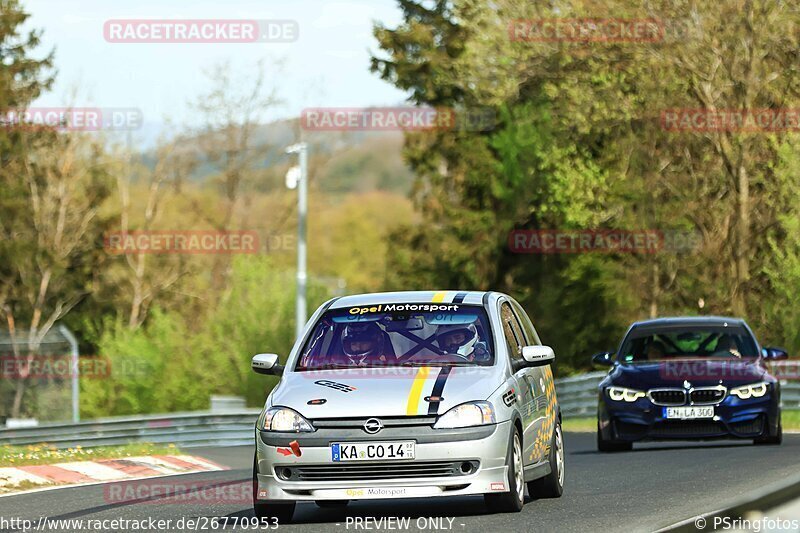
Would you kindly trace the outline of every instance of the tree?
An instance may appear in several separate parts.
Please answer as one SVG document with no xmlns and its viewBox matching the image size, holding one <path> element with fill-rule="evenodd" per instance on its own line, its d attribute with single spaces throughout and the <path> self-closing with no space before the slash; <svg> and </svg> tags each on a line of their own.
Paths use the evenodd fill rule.
<svg viewBox="0 0 800 533">
<path fill-rule="evenodd" d="M 750 134 L 727 130 L 681 133 L 664 130 L 660 111 L 676 107 L 749 110 L 792 106 L 797 99 L 797 10 L 789 3 L 739 0 L 724 3 L 650 2 L 638 7 L 615 0 L 560 2 L 556 5 L 512 0 L 472 0 L 428 2 L 399 1 L 404 17 L 398 28 L 375 27 L 382 55 L 373 57 L 373 71 L 406 91 L 415 105 L 492 106 L 500 117 L 494 130 L 482 132 L 430 132 L 407 134 L 405 154 L 417 176 L 413 195 L 424 222 L 398 231 L 389 270 L 393 286 L 437 285 L 452 288 L 497 288 L 513 292 L 543 325 L 544 335 L 571 358 L 595 344 L 605 349 L 631 319 L 670 313 L 697 313 L 699 298 L 707 301 L 705 311 L 746 315 L 755 303 L 771 296 L 764 270 L 769 235 L 781 246 L 783 230 L 776 231 L 776 209 L 789 205 L 793 192 L 777 179 L 772 166 L 786 133 Z M 596 228 L 648 229 L 690 236 L 690 247 L 656 254 L 535 257 L 511 254 L 504 239 L 513 228 L 591 229 Z M 664 26 L 664 35 L 653 42 L 520 42 L 508 37 L 514 19 L 608 19 L 653 19 Z"/>
<path fill-rule="evenodd" d="M 273 89 L 265 90 L 266 79 L 266 63 L 260 60 L 255 67 L 256 76 L 237 78 L 230 64 L 219 64 L 207 74 L 213 83 L 213 87 L 208 94 L 202 95 L 194 105 L 203 118 L 204 123 L 198 136 L 201 157 L 218 169 L 217 181 L 224 200 L 219 213 L 211 218 L 214 227 L 221 231 L 232 231 L 235 225 L 234 216 L 239 206 L 241 187 L 254 173 L 257 162 L 264 159 L 266 147 L 257 144 L 255 134 L 261 117 L 279 102 Z M 212 269 L 212 288 L 218 291 L 224 288 L 230 261 L 223 255 L 216 255 Z"/>
</svg>

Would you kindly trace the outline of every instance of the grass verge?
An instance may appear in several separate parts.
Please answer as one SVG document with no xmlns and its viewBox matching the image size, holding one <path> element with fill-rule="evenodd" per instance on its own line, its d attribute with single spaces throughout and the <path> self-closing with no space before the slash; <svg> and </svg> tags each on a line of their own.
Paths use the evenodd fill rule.
<svg viewBox="0 0 800 533">
<path fill-rule="evenodd" d="M 562 421 L 562 430 L 565 432 L 596 432 L 596 417 L 577 417 L 575 418 L 564 418 Z"/>
<path fill-rule="evenodd" d="M 79 446 L 66 449 L 58 449 L 46 443 L 41 444 L 18 446 L 4 445 L 0 446 L 0 467 L 8 467 L 38 465 L 82 461 L 88 461 L 163 454 L 172 455 L 180 453 L 179 449 L 172 444 L 166 445 L 158 445 L 147 443 L 139 443 L 117 446 L 105 446 L 86 448 Z"/>
</svg>

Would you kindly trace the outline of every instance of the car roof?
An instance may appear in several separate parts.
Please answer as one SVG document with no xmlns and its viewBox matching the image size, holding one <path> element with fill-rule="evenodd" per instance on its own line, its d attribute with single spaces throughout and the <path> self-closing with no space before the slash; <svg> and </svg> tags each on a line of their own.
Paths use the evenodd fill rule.
<svg viewBox="0 0 800 533">
<path fill-rule="evenodd" d="M 357 306 L 370 305 L 375 305 L 383 303 L 458 303 L 466 305 L 482 305 L 486 296 L 493 294 L 489 291 L 468 291 L 447 290 L 443 291 L 405 291 L 361 294 L 344 296 L 333 301 L 330 307 L 334 309 Z"/>
<path fill-rule="evenodd" d="M 745 321 L 741 318 L 718 316 L 683 316 L 681 317 L 665 317 L 634 322 L 630 329 L 642 327 L 650 328 L 649 327 L 693 326 L 737 325 L 746 326 Z"/>
</svg>

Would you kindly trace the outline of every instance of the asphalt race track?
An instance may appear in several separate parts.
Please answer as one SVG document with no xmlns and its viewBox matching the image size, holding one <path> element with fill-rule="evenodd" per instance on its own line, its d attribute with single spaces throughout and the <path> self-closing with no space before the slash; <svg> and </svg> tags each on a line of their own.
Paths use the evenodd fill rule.
<svg viewBox="0 0 800 533">
<path fill-rule="evenodd" d="M 453 531 L 652 531 L 704 512 L 716 510 L 757 488 L 782 479 L 796 472 L 800 463 L 800 435 L 786 435 L 783 446 L 754 446 L 746 442 L 723 441 L 706 443 L 653 443 L 637 446 L 632 452 L 601 454 L 595 451 L 594 433 L 567 433 L 565 437 L 567 456 L 567 479 L 564 497 L 554 500 L 528 501 L 520 514 L 487 515 L 482 498 L 405 500 L 352 503 L 343 510 L 320 509 L 312 503 L 298 505 L 293 524 L 278 528 L 287 531 L 381 531 L 373 522 L 347 525 L 347 517 L 410 517 L 410 530 L 417 531 L 417 518 L 442 517 L 428 531 L 444 531 L 451 517 Z M 111 497 L 113 487 L 107 484 L 36 492 L 0 498 L 0 517 L 38 520 L 43 515 L 53 519 L 170 519 L 213 517 L 229 517 L 229 531 L 233 518 L 253 516 L 250 507 L 245 501 L 230 502 L 167 501 L 157 497 L 134 501 Z M 191 452 L 231 467 L 229 471 L 150 479 L 148 483 L 201 483 L 243 488 L 251 479 L 252 449 L 248 447 L 195 449 Z"/>
</svg>

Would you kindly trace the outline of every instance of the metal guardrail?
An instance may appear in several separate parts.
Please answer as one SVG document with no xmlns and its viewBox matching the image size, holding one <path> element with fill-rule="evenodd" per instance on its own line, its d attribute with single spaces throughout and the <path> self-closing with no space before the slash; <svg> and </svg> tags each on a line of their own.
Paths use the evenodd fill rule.
<svg viewBox="0 0 800 533">
<path fill-rule="evenodd" d="M 85 447 L 127 444 L 133 442 L 174 443 L 183 448 L 202 446 L 230 446 L 252 444 L 253 432 L 260 409 L 244 409 L 230 412 L 194 412 L 107 418 L 71 424 L 47 424 L 34 427 L 0 430 L 0 444 L 22 445 L 45 442 L 58 448 L 81 446 Z"/>
<path fill-rule="evenodd" d="M 246 445 L 252 443 L 254 423 L 261 410 L 243 408 L 238 398 L 216 398 L 216 410 L 208 411 L 106 418 L 76 423 L 47 424 L 33 427 L 0 430 L 0 444 L 31 444 L 45 442 L 60 448 L 126 444 L 132 442 L 175 443 L 182 447 Z M 563 417 L 594 417 L 597 409 L 597 387 L 606 374 L 604 370 L 555 380 L 557 394 Z M 771 372 L 782 379 L 782 408 L 800 410 L 800 361 L 788 361 L 771 364 Z"/>
<path fill-rule="evenodd" d="M 603 370 L 555 380 L 558 400 L 564 417 L 596 417 L 597 403 L 597 387 L 607 373 Z M 773 362 L 768 365 L 771 374 L 779 379 L 781 383 L 781 408 L 788 410 L 800 410 L 800 361 L 794 360 L 792 361 L 779 361 Z"/>
<path fill-rule="evenodd" d="M 562 416 L 567 417 L 595 417 L 597 410 L 597 387 L 608 372 L 598 371 L 555 380 L 556 392 Z"/>
</svg>

